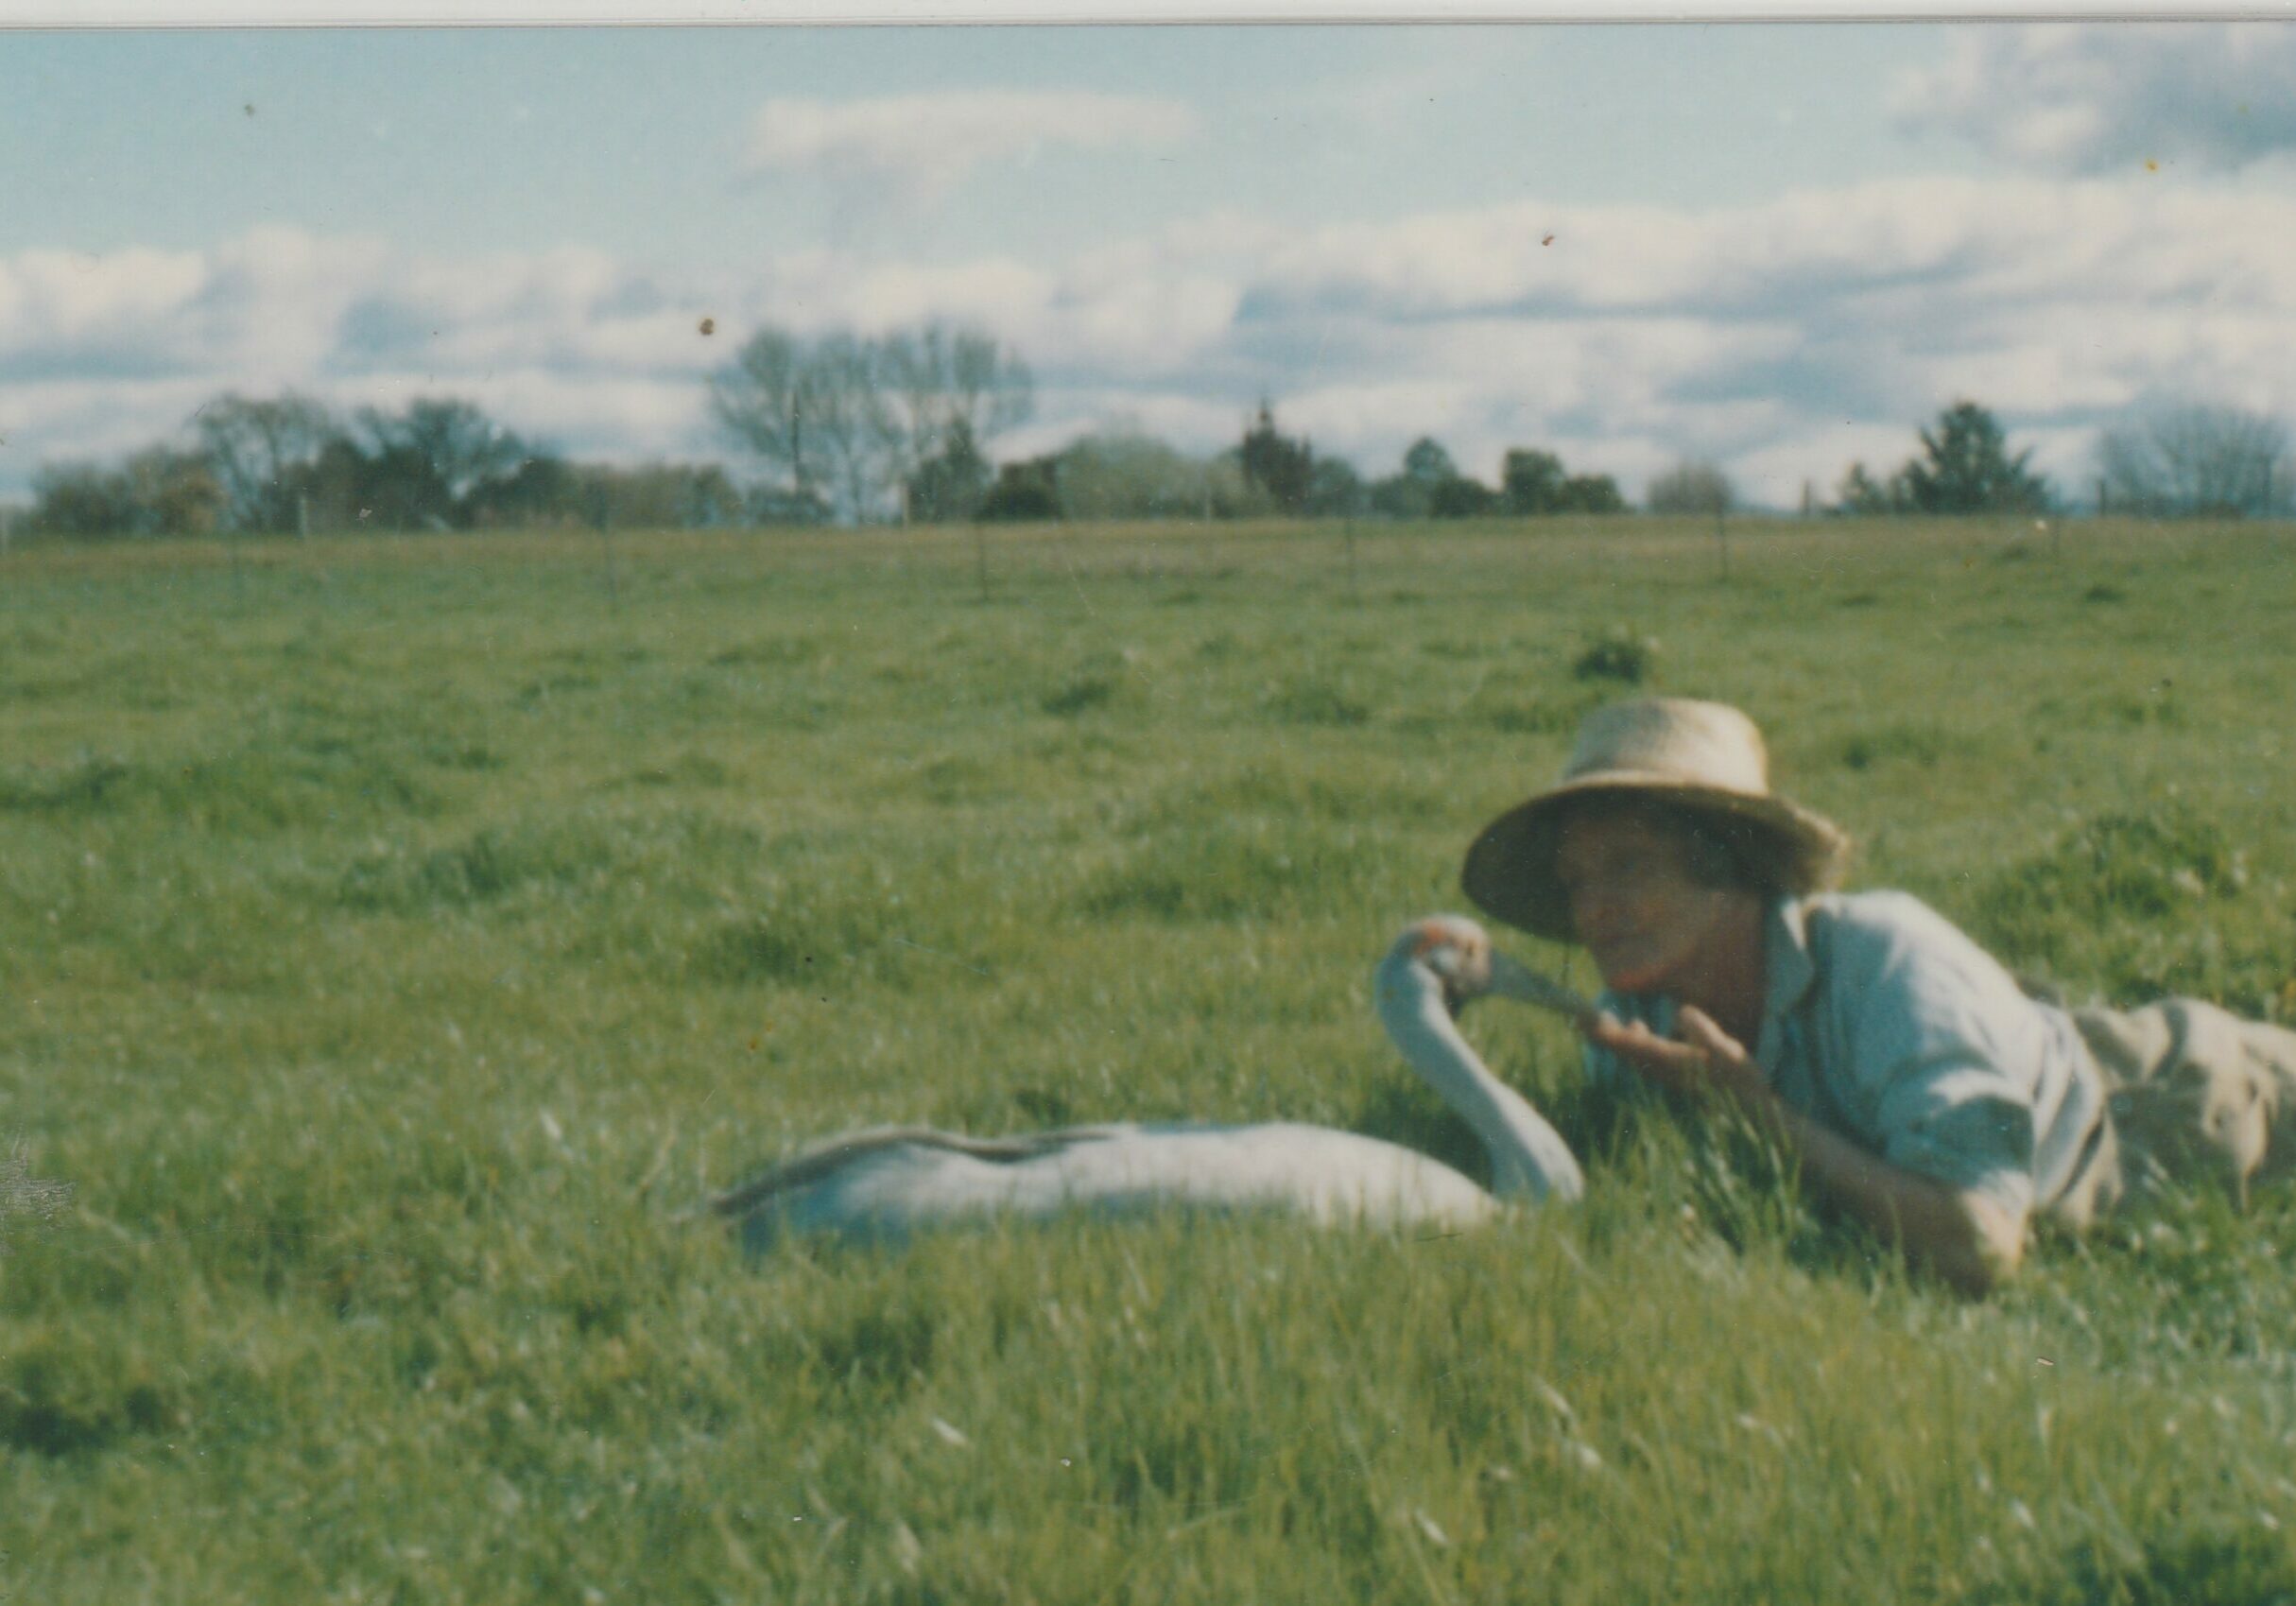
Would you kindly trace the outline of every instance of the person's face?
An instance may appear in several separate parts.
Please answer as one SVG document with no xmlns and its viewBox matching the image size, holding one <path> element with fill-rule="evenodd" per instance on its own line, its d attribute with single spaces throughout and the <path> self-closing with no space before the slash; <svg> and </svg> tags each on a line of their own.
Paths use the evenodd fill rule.
<svg viewBox="0 0 2296 1606">
<path fill-rule="evenodd" d="M 1590 952 L 1608 988 L 1619 993 L 1676 993 L 1675 983 L 1693 972 L 1719 927 L 1732 895 L 1727 889 L 1699 885 L 1689 872 L 1690 844 L 1677 832 L 1631 812 L 1609 815 L 1582 812 L 1565 820 L 1555 859 L 1558 878 L 1568 901 L 1575 936 Z"/>
</svg>

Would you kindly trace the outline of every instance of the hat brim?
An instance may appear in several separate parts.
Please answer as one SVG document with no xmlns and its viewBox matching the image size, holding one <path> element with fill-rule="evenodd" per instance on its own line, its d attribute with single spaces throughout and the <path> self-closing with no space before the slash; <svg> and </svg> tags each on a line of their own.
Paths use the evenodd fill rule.
<svg viewBox="0 0 2296 1606">
<path fill-rule="evenodd" d="M 1708 817 L 1764 881 L 1779 891 L 1800 896 L 1839 886 L 1850 858 L 1851 840 L 1834 822 L 1784 798 L 1686 784 L 1637 770 L 1589 771 L 1517 805 L 1492 821 L 1474 840 L 1462 870 L 1461 889 L 1477 907 L 1500 922 L 1555 941 L 1573 941 L 1567 898 L 1557 877 L 1554 863 L 1564 806 L 1588 796 L 1611 795 L 1656 802 Z"/>
</svg>

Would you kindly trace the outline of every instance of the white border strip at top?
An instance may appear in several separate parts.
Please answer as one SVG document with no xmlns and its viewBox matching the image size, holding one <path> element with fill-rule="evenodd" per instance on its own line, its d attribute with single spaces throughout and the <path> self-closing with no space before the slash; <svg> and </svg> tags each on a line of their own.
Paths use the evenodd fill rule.
<svg viewBox="0 0 2296 1606">
<path fill-rule="evenodd" d="M 1273 24 L 1740 21 L 2168 20 L 2296 19 L 2296 0 L 2257 0 L 2233 5 L 2164 5 L 2161 0 L 1437 0 L 1407 9 L 1395 0 L 0 0 L 0 26 L 91 28 L 260 26 L 543 26 L 567 25 L 715 25 Z"/>
</svg>

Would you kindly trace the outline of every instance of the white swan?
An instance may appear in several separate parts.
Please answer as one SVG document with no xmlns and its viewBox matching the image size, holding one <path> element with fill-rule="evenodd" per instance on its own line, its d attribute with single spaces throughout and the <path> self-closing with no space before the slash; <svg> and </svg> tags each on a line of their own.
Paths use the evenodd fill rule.
<svg viewBox="0 0 2296 1606">
<path fill-rule="evenodd" d="M 1451 1007 L 1484 993 L 1554 1004 L 1553 987 L 1492 949 L 1481 927 L 1460 916 L 1436 916 L 1407 928 L 1375 970 L 1377 1013 L 1406 1059 L 1471 1126 L 1489 1152 L 1493 1185 L 1489 1193 L 1455 1169 L 1415 1150 L 1347 1131 L 1296 1123 L 1100 1125 L 990 1140 L 906 1127 L 872 1129 L 820 1143 L 709 1201 L 713 1212 L 741 1219 L 744 1247 L 759 1250 L 784 1231 L 894 1238 L 916 1227 L 996 1215 L 1041 1218 L 1070 1212 L 1129 1214 L 1172 1205 L 1224 1208 L 1288 1207 L 1320 1225 L 1357 1220 L 1461 1228 L 1487 1221 L 1509 1200 L 1577 1200 L 1584 1178 L 1567 1146 L 1529 1102 L 1490 1072 L 1458 1031 Z"/>
</svg>

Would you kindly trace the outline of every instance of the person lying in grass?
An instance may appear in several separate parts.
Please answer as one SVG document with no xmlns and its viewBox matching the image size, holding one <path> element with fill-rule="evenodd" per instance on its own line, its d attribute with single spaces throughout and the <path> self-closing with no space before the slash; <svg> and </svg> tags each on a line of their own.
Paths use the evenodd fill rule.
<svg viewBox="0 0 2296 1606">
<path fill-rule="evenodd" d="M 1675 1093 L 1732 1099 L 1769 1131 L 1818 1192 L 1966 1292 L 1982 1293 L 2015 1272 L 2036 1212 L 2082 1228 L 2149 1180 L 2215 1169 L 2236 1186 L 2296 1166 L 2296 1033 L 2184 998 L 2128 1011 L 2060 1009 L 2027 996 L 2001 965 L 1934 910 L 1902 891 L 1838 892 L 1850 843 L 1836 824 L 1769 789 L 1762 735 L 1743 712 L 1719 704 L 1662 698 L 1606 706 L 1585 720 L 1561 782 L 1497 818 L 1473 842 L 1461 879 L 1466 895 L 1494 919 L 1543 937 L 1586 946 L 1605 982 L 1597 1018 L 1584 1027 L 1586 1070 L 1597 1081 L 1632 1078 Z"/>
</svg>

